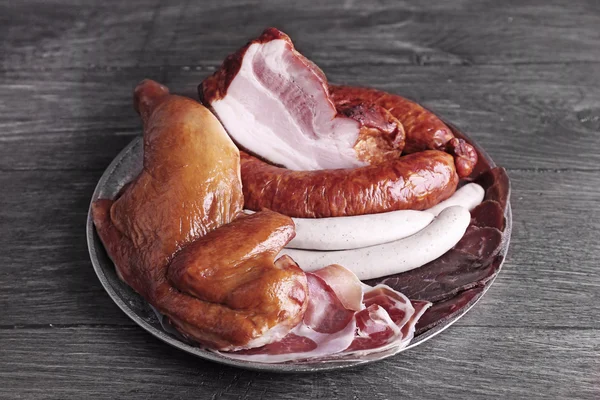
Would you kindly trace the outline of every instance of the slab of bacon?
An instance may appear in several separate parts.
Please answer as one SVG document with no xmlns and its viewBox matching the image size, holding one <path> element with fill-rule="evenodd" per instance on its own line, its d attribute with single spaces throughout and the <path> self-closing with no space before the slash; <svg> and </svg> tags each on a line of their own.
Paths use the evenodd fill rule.
<svg viewBox="0 0 600 400">
<path fill-rule="evenodd" d="M 404 146 L 404 130 L 401 123 L 389 112 L 373 102 L 347 102 L 337 108 L 330 97 L 327 79 L 319 68 L 295 49 L 289 36 L 274 28 L 269 28 L 260 36 L 226 59 L 220 69 L 200 85 L 199 91 L 205 105 L 211 107 L 236 143 L 244 149 L 273 163 L 295 170 L 309 170 L 351 168 L 398 158 Z"/>
<path fill-rule="evenodd" d="M 473 146 L 460 138 L 455 138 L 450 128 L 434 114 L 419 105 L 400 96 L 369 88 L 329 85 L 324 73 L 313 63 L 296 50 L 290 38 L 284 33 L 274 28 L 268 28 L 257 38 L 226 58 L 221 67 L 199 86 L 199 94 L 205 104 L 212 108 L 234 140 L 246 151 L 272 163 L 294 170 L 309 170 L 353 168 L 397 159 L 400 155 L 430 150 L 440 150 L 452 154 L 460 177 L 464 178 L 470 175 L 477 163 L 477 154 Z"/>
</svg>

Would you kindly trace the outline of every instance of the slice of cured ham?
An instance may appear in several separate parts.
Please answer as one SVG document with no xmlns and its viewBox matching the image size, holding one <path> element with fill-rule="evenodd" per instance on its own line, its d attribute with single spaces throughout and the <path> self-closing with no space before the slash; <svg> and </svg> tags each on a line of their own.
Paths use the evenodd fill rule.
<svg viewBox="0 0 600 400">
<path fill-rule="evenodd" d="M 308 359 L 313 360 L 330 361 L 353 358 L 386 351 L 397 351 L 408 345 L 414 334 L 416 323 L 431 304 L 423 301 L 412 303 L 408 298 L 385 285 L 370 286 L 362 284 L 350 271 L 336 265 L 331 265 L 313 273 L 307 273 L 309 292 L 309 305 L 302 322 L 280 341 L 258 348 L 230 353 L 220 353 L 230 358 L 265 363 L 275 363 Z M 358 310 L 353 309 L 358 298 L 360 305 Z"/>
<path fill-rule="evenodd" d="M 338 110 L 329 96 L 328 83 L 324 74 L 315 64 L 296 51 L 289 37 L 275 28 L 269 28 L 260 36 L 235 53 L 227 57 L 220 69 L 200 85 L 199 90 L 203 102 L 213 110 L 237 144 L 252 153 L 273 163 L 295 170 L 309 170 L 351 168 L 398 158 L 404 145 L 404 131 L 401 123 L 382 107 L 371 103 L 348 104 Z"/>
</svg>

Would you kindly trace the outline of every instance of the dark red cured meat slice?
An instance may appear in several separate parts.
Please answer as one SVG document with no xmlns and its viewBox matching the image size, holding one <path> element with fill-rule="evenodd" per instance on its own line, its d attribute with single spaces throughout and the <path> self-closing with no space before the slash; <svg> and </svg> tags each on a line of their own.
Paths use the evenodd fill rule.
<svg viewBox="0 0 600 400">
<path fill-rule="evenodd" d="M 238 354 L 251 355 L 266 354 L 277 355 L 281 354 L 296 353 L 308 352 L 316 349 L 318 345 L 312 340 L 306 337 L 297 335 L 293 333 L 290 333 L 280 340 L 261 347 L 235 352 Z"/>
<path fill-rule="evenodd" d="M 485 289 L 485 286 L 477 286 L 477 287 L 464 291 L 452 298 L 441 302 L 436 303 L 426 311 L 416 324 L 416 336 L 436 326 L 460 312 L 477 296 Z"/>
<path fill-rule="evenodd" d="M 458 282 L 464 274 L 464 266 L 476 263 L 476 258 L 469 254 L 452 249 L 439 258 L 419 268 L 399 274 L 392 275 L 384 278 L 367 281 L 365 283 L 371 285 L 379 283 L 387 285 L 398 291 L 403 293 L 412 300 L 425 300 L 435 302 L 453 295 L 461 287 L 471 284 L 473 276 L 468 277 L 461 283 Z"/>
<path fill-rule="evenodd" d="M 481 185 L 486 191 L 484 200 L 494 200 L 498 202 L 502 208 L 502 210 L 506 210 L 506 205 L 510 197 L 510 182 L 505 169 L 501 167 L 496 167 L 480 175 L 475 181 L 477 183 Z"/>
<path fill-rule="evenodd" d="M 497 267 L 494 263 L 482 263 L 473 255 L 456 249 L 452 249 L 440 258 L 420 268 L 400 274 L 387 277 L 381 282 L 404 294 L 413 300 L 422 300 L 436 302 L 452 297 L 459 292 L 485 283 L 495 275 Z"/>
<path fill-rule="evenodd" d="M 499 252 L 502 241 L 502 232 L 495 228 L 491 227 L 480 227 L 472 225 L 469 225 L 462 239 L 453 248 L 475 256 L 477 260 L 484 263 Z"/>
<path fill-rule="evenodd" d="M 506 221 L 504 215 L 501 204 L 494 200 L 486 200 L 476 207 L 471 212 L 471 225 L 479 227 L 492 227 L 497 229 L 500 231 L 504 231 Z"/>
</svg>

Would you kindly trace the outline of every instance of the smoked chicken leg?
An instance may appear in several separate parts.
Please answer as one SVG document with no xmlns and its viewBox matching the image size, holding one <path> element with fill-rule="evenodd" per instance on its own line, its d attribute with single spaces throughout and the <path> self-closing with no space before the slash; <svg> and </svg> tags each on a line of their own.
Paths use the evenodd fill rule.
<svg viewBox="0 0 600 400">
<path fill-rule="evenodd" d="M 284 337 L 302 318 L 307 306 L 307 279 L 303 272 L 287 257 L 275 261 L 274 257 L 294 235 L 293 223 L 290 218 L 268 211 L 258 213 L 250 217 L 242 217 L 243 198 L 241 186 L 239 152 L 218 121 L 205 107 L 190 99 L 169 94 L 168 89 L 152 81 L 144 81 L 135 90 L 135 107 L 144 122 L 144 165 L 141 173 L 116 200 L 100 199 L 92 204 L 93 219 L 99 235 L 123 280 L 168 318 L 181 333 L 189 338 L 216 349 L 233 350 L 261 346 Z"/>
</svg>

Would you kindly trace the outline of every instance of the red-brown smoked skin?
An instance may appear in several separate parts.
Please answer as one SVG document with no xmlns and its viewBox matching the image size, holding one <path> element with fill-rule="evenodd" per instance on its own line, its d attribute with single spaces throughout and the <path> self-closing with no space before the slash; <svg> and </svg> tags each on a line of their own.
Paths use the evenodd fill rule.
<svg viewBox="0 0 600 400">
<path fill-rule="evenodd" d="M 271 165 L 240 151 L 242 182 L 246 208 L 253 210 L 267 208 L 292 217 L 315 218 L 360 215 L 406 209 L 421 210 L 429 208 L 451 196 L 457 188 L 458 180 L 452 156 L 444 152 L 433 150 L 429 150 L 401 157 L 381 164 L 352 169 L 323 170 L 313 171 L 293 171 Z"/>
<path fill-rule="evenodd" d="M 336 105 L 342 105 L 350 101 L 361 101 L 378 105 L 386 109 L 402 123 L 405 133 L 405 144 L 403 154 L 409 154 L 427 150 L 439 150 L 448 152 L 454 156 L 458 175 L 462 178 L 469 176 L 477 163 L 477 154 L 474 148 L 462 139 L 455 138 L 450 128 L 431 112 L 416 103 L 402 97 L 374 89 L 358 87 L 330 85 L 329 88 L 331 97 Z"/>
<path fill-rule="evenodd" d="M 193 100 L 169 94 L 168 89 L 152 81 L 144 81 L 135 90 L 135 106 L 144 121 L 144 170 L 120 194 L 116 200 L 100 199 L 92 203 L 92 214 L 97 231 L 121 278 L 172 322 L 178 330 L 188 338 L 218 349 L 243 347 L 275 326 L 291 328 L 301 320 L 307 305 L 308 282 L 302 270 L 288 257 L 273 259 L 294 235 L 294 225 L 290 218 L 268 211 L 256 213 L 250 217 L 242 217 L 243 198 L 240 179 L 238 150 L 229 139 L 217 119 L 204 107 Z"/>
<path fill-rule="evenodd" d="M 181 291 L 208 302 L 222 304 L 237 310 L 249 310 L 269 318 L 286 320 L 290 318 L 291 328 L 301 320 L 302 314 L 291 313 L 303 308 L 306 297 L 306 278 L 298 266 L 293 262 L 277 263 L 275 259 L 279 252 L 295 235 L 294 223 L 291 218 L 268 210 L 265 210 L 236 220 L 213 231 L 193 242 L 178 253 L 169 267 L 168 276 L 170 281 Z"/>
</svg>

